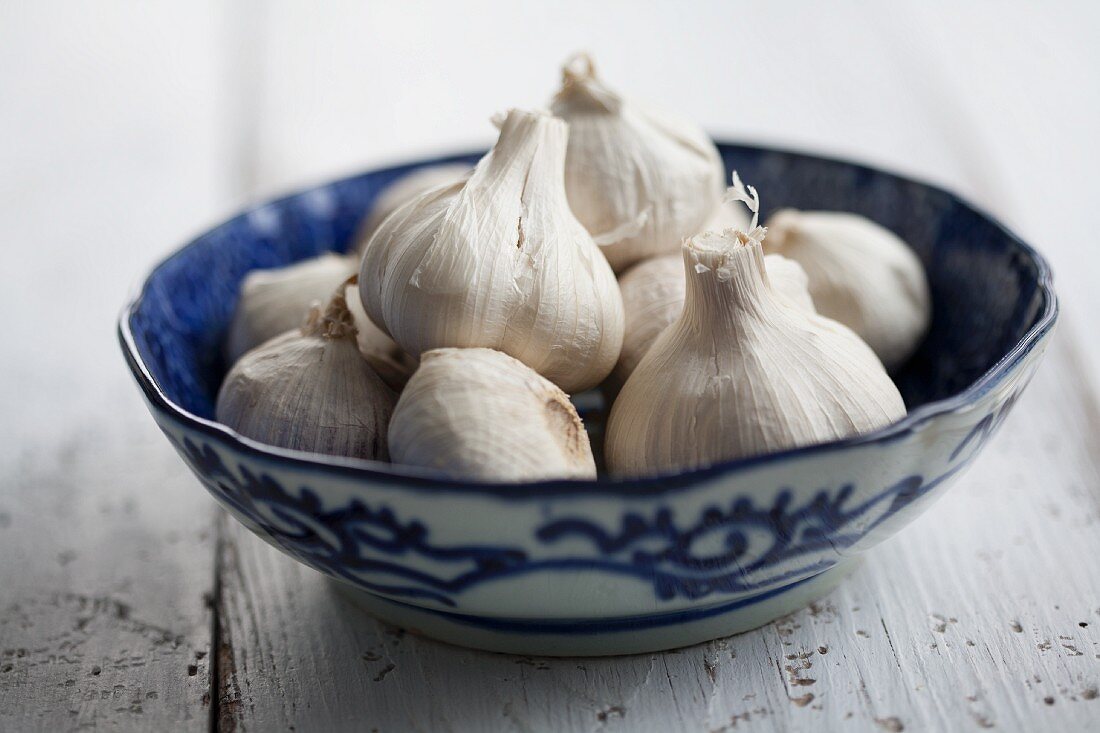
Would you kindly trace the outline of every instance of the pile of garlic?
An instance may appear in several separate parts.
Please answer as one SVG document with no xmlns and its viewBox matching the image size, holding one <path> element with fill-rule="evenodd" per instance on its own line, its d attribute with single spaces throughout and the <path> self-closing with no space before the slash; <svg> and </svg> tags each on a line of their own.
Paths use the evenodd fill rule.
<svg viewBox="0 0 1100 733">
<path fill-rule="evenodd" d="M 610 407 L 603 454 L 611 476 L 662 474 L 857 435 L 904 417 L 906 406 L 886 370 L 901 366 L 917 349 L 932 317 L 929 289 L 920 261 L 895 234 L 861 217 L 848 213 L 780 211 L 758 226 L 759 196 L 736 177 L 723 197 L 724 167 L 716 147 L 696 124 L 620 96 L 597 76 L 591 59 L 581 54 L 565 63 L 561 87 L 546 112 L 513 110 L 498 118 L 499 140 L 475 167 L 448 165 L 422 168 L 394 181 L 378 198 L 356 235 L 352 256 L 327 255 L 279 270 L 251 273 L 243 283 L 224 351 L 233 365 L 218 394 L 216 418 L 248 438 L 285 448 L 379 460 L 479 482 L 596 478 L 597 468 L 588 434 L 568 395 L 600 386 Z"/>
</svg>

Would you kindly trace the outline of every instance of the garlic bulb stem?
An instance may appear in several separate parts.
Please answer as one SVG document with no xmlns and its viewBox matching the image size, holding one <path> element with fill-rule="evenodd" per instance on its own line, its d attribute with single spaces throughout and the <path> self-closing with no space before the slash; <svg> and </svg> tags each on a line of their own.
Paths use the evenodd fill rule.
<svg viewBox="0 0 1100 733">
<path fill-rule="evenodd" d="M 613 114 L 617 114 L 622 110 L 623 101 L 621 97 L 606 86 L 604 82 L 597 76 L 594 62 L 590 54 L 579 52 L 567 59 L 562 68 L 562 86 L 555 96 L 555 102 L 568 103 L 575 110 L 595 111 Z"/>
<path fill-rule="evenodd" d="M 625 319 L 623 347 L 614 371 L 605 387 L 612 395 L 619 390 L 660 334 L 680 317 L 684 307 L 686 292 L 686 282 L 682 253 L 649 259 L 630 268 L 619 280 L 624 303 Z M 769 282 L 776 294 L 786 298 L 794 305 L 808 312 L 814 312 L 814 307 L 807 289 L 807 276 L 798 264 L 779 255 L 764 255 L 764 262 Z"/>
<path fill-rule="evenodd" d="M 583 54 L 572 57 L 563 67 L 561 87 L 551 102 L 552 112 L 569 123 L 570 130 L 564 184 L 572 211 L 593 237 L 617 273 L 649 257 L 677 252 L 681 239 L 698 231 L 716 209 L 722 193 L 724 166 L 714 144 L 700 128 L 689 121 L 625 99 L 608 87 L 596 73 L 591 58 Z"/>
<path fill-rule="evenodd" d="M 303 336 L 311 336 L 328 340 L 342 339 L 355 343 L 357 334 L 357 330 L 354 318 L 346 300 L 346 285 L 352 284 L 353 275 L 344 287 L 338 288 L 327 303 L 311 308 L 306 317 L 300 331 Z"/>
<path fill-rule="evenodd" d="M 717 319 L 716 325 L 734 329 L 740 326 L 742 316 L 746 313 L 758 314 L 762 307 L 762 301 L 770 295 L 770 286 L 761 251 L 756 238 L 743 232 L 734 230 L 723 235 L 705 233 L 694 238 L 685 249 L 689 262 L 697 275 L 712 273 L 709 277 L 687 277 L 686 283 L 685 316 L 686 320 Z M 734 237 L 740 246 L 729 247 L 727 237 Z"/>
</svg>

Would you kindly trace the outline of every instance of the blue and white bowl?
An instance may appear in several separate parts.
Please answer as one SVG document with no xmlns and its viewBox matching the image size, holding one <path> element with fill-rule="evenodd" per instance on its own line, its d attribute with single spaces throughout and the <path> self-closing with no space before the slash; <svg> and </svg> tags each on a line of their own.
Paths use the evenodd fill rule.
<svg viewBox="0 0 1100 733">
<path fill-rule="evenodd" d="M 339 581 L 363 606 L 392 623 L 459 644 L 501 651 L 556 655 L 633 653 L 680 646 L 753 628 L 810 602 L 833 587 L 860 554 L 909 522 L 958 477 L 997 429 L 1030 379 L 1051 336 L 1058 312 L 1049 269 L 1040 256 L 995 221 L 946 191 L 858 165 L 776 150 L 722 144 L 724 163 L 760 188 L 769 207 L 843 210 L 862 214 L 890 228 L 913 246 L 928 270 L 934 304 L 932 329 L 916 356 L 895 377 L 910 410 L 906 418 L 873 434 L 663 477 L 633 480 L 559 481 L 509 485 L 469 483 L 379 463 L 306 454 L 257 444 L 214 421 L 214 400 L 226 367 L 220 347 L 245 273 L 347 248 L 357 224 L 384 186 L 413 168 L 443 162 L 476 161 L 476 153 L 364 173 L 258 206 L 202 235 L 157 266 L 120 318 L 120 339 L 129 365 L 160 427 L 211 494 L 252 531 L 279 549 Z M 599 429 L 598 413 L 587 419 Z"/>
</svg>

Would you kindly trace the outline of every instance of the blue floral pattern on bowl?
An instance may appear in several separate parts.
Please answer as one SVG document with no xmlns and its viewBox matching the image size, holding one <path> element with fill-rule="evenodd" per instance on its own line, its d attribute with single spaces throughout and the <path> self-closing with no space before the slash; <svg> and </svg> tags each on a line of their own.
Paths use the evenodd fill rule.
<svg viewBox="0 0 1100 733">
<path fill-rule="evenodd" d="M 212 421 L 212 405 L 224 368 L 219 347 L 244 273 L 347 247 L 355 226 L 383 187 L 415 165 L 372 172 L 259 206 L 200 237 L 157 267 L 121 319 L 120 332 L 127 359 L 159 425 L 209 491 L 253 531 L 293 557 L 353 588 L 371 612 L 452 641 L 496 649 L 548 653 L 613 653 L 675 646 L 755 626 L 812 598 L 852 558 L 906 524 L 965 469 L 1004 420 L 1036 367 L 1055 323 L 1058 308 L 1043 259 L 997 223 L 944 191 L 857 165 L 775 150 L 721 144 L 727 165 L 758 185 L 772 205 L 856 211 L 887 225 L 911 243 L 929 271 L 935 312 L 931 331 L 916 356 L 895 376 L 911 413 L 902 421 L 870 435 L 671 475 L 624 481 L 553 481 L 517 485 L 473 484 L 364 461 L 313 456 L 257 445 Z M 599 433 L 599 411 L 587 418 Z"/>
</svg>

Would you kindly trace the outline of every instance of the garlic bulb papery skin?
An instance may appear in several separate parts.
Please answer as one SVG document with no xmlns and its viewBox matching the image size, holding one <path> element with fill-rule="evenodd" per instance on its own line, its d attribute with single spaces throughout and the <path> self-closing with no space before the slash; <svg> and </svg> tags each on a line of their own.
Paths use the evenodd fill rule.
<svg viewBox="0 0 1100 733">
<path fill-rule="evenodd" d="M 818 312 L 849 327 L 868 343 L 889 370 L 900 366 L 915 352 L 931 321 L 931 296 L 923 266 L 913 251 L 897 236 L 885 228 L 859 215 L 837 212 L 788 210 L 777 211 L 767 222 L 768 234 L 764 244 L 766 251 L 779 253 L 800 263 L 809 277 L 809 289 Z"/>
<path fill-rule="evenodd" d="M 387 385 L 399 393 L 417 368 L 417 360 L 406 353 L 384 332 L 371 321 L 362 305 L 358 285 L 358 275 L 353 275 L 344 284 L 344 296 L 356 329 L 356 342 L 361 354 Z"/>
<path fill-rule="evenodd" d="M 609 385 L 614 393 L 622 386 L 660 334 L 680 317 L 684 304 L 686 289 L 683 255 L 677 254 L 657 257 L 635 265 L 622 276 L 619 282 L 624 304 L 625 322 L 623 346 Z M 794 305 L 807 312 L 815 312 L 807 287 L 807 275 L 797 263 L 779 255 L 765 255 L 764 262 L 769 281 L 777 294 L 789 298 Z"/>
<path fill-rule="evenodd" d="M 244 353 L 289 330 L 298 328 L 314 303 L 327 300 L 338 286 L 357 271 L 356 260 L 346 256 L 329 253 L 281 268 L 251 271 L 241 282 L 238 301 L 225 342 L 225 354 L 229 364 L 235 363 Z"/>
<path fill-rule="evenodd" d="M 716 208 L 704 226 L 697 232 L 713 231 L 720 232 L 732 228 L 747 232 L 750 228 L 750 217 L 742 207 L 733 202 L 722 201 Z M 677 251 L 676 255 L 679 262 L 679 255 Z"/>
<path fill-rule="evenodd" d="M 618 476 L 667 473 L 851 436 L 879 428 L 905 415 L 903 399 L 873 352 L 850 330 L 836 322 L 796 307 L 789 299 L 777 295 L 767 276 L 760 242 L 765 230 L 757 227 L 747 234 L 734 230 L 700 235 L 685 243 L 683 251 L 687 288 L 684 310 L 678 320 L 661 334 L 623 387 L 611 410 L 605 450 L 610 471 Z"/>
<path fill-rule="evenodd" d="M 809 291 L 809 279 L 804 269 L 796 261 L 777 254 L 764 254 L 765 269 L 773 289 L 777 295 L 787 298 L 793 305 L 808 313 L 817 313 L 816 309 Z"/>
<path fill-rule="evenodd" d="M 245 354 L 231 369 L 220 388 L 215 407 L 216 419 L 242 435 L 272 446 L 331 455 L 383 460 L 387 458 L 387 427 L 397 397 L 362 357 L 356 343 L 356 329 L 344 295 L 341 287 L 324 308 L 314 307 L 303 327 L 286 333 Z"/>
<path fill-rule="evenodd" d="M 563 181 L 567 128 L 564 122 L 545 114 L 511 110 L 501 124 L 500 138 L 467 181 L 431 191 L 400 208 L 382 224 L 365 249 L 360 272 L 360 292 L 367 315 L 412 356 L 439 347 L 483 347 L 497 349 L 515 357 L 567 391 L 576 392 L 597 385 L 613 368 L 622 343 L 623 311 L 617 281 L 594 241 L 568 208 Z"/>
<path fill-rule="evenodd" d="M 519 361 L 499 351 L 482 348 L 442 348 L 423 353 L 420 366 L 399 398 L 389 426 L 389 444 L 393 463 L 436 469 L 453 477 L 470 480 L 512 482 L 562 478 L 596 478 L 596 469 L 587 433 L 572 403 L 561 389 Z"/>
<path fill-rule="evenodd" d="M 360 226 L 355 236 L 355 251 L 360 252 L 381 223 L 402 205 L 431 189 L 452 184 L 465 179 L 472 171 L 471 165 L 463 163 L 454 163 L 429 166 L 417 169 L 395 180 L 379 194 L 366 218 Z"/>
<path fill-rule="evenodd" d="M 552 112 L 569 123 L 569 148 L 566 163 L 566 189 L 573 211 L 595 239 L 617 273 L 635 263 L 657 255 L 678 253 L 682 239 L 700 231 L 717 207 L 723 191 L 724 167 L 715 145 L 700 127 L 685 120 L 621 98 L 596 76 L 591 59 L 579 54 L 564 65 L 562 86 L 552 101 Z"/>
</svg>

